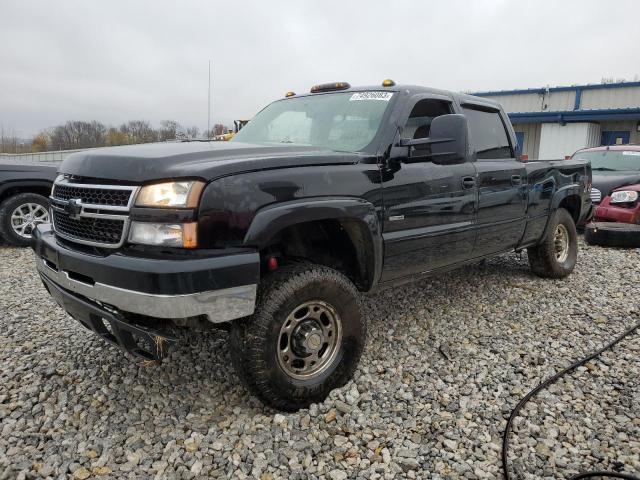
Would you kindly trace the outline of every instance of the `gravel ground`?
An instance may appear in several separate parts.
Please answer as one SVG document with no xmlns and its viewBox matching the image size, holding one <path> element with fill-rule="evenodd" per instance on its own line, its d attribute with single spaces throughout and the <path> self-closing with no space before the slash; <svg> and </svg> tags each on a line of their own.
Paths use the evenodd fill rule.
<svg viewBox="0 0 640 480">
<path fill-rule="evenodd" d="M 510 411 L 525 393 L 559 369 L 609 340 L 639 319 L 640 252 L 604 249 L 582 245 L 577 271 L 564 281 L 540 280 L 529 273 L 525 256 L 508 255 L 434 279 L 366 296 L 365 305 L 370 327 L 368 346 L 354 380 L 311 409 L 284 415 L 265 408 L 242 389 L 230 366 L 225 333 L 214 331 L 177 348 L 162 366 L 144 367 L 81 328 L 49 299 L 35 274 L 30 250 L 0 249 L 0 478 L 192 478 L 196 477 L 273 478 L 500 478 L 500 438 Z M 594 468 L 617 469 L 640 474 L 640 334 L 635 333 L 601 358 L 576 371 L 532 400 L 516 422 L 512 438 L 511 471 L 519 478 L 558 478 Z"/>
</svg>

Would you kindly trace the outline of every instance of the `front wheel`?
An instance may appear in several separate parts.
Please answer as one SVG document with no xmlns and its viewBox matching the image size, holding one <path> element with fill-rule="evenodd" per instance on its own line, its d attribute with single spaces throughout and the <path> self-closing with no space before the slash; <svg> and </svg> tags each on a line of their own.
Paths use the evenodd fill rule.
<svg viewBox="0 0 640 480">
<path fill-rule="evenodd" d="M 258 294 L 256 313 L 252 316 L 233 323 L 230 337 L 231 355 L 236 372 L 251 392 L 267 404 L 281 410 L 294 411 L 325 399 L 332 389 L 342 386 L 352 377 L 365 344 L 366 325 L 361 313 L 359 293 L 353 283 L 342 274 L 327 267 L 306 263 L 301 263 L 283 267 L 265 278 Z"/>
<path fill-rule="evenodd" d="M 527 250 L 530 266 L 533 272 L 539 276 L 549 278 L 564 278 L 572 272 L 577 262 L 577 254 L 578 248 L 576 227 L 572 216 L 566 209 L 560 208 L 551 217 L 547 235 L 540 244 Z"/>
<path fill-rule="evenodd" d="M 10 245 L 23 247 L 29 245 L 32 231 L 39 222 L 49 222 L 49 205 L 47 200 L 44 196 L 33 193 L 21 193 L 6 199 L 0 206 L 0 234 Z"/>
</svg>

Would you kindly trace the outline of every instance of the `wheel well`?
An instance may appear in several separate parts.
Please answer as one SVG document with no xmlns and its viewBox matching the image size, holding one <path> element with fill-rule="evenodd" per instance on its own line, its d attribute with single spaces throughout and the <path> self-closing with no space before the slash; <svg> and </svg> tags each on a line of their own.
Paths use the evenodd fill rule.
<svg viewBox="0 0 640 480">
<path fill-rule="evenodd" d="M 0 203 L 7 199 L 18 194 L 27 193 L 32 193 L 41 195 L 48 199 L 51 192 L 51 186 L 37 185 L 19 185 L 8 188 L 0 193 Z"/>
<path fill-rule="evenodd" d="M 559 203 L 558 208 L 563 208 L 567 210 L 571 215 L 577 225 L 579 220 L 581 211 L 581 201 L 579 196 L 575 195 L 570 195 L 561 200 L 560 205 Z"/>
<path fill-rule="evenodd" d="M 265 259 L 270 256 L 280 257 L 285 260 L 298 259 L 303 259 L 338 270 L 349 278 L 361 290 L 368 290 L 371 286 L 373 278 L 373 248 L 365 227 L 362 223 L 355 220 L 343 219 L 328 219 L 316 221 L 299 223 L 285 228 L 279 232 L 265 248 L 261 250 L 261 258 Z"/>
</svg>

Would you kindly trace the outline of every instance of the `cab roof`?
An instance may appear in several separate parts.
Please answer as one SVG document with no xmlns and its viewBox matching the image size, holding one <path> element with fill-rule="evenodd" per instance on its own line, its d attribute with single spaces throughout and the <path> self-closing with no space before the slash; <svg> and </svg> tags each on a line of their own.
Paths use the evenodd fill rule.
<svg viewBox="0 0 640 480">
<path fill-rule="evenodd" d="M 499 109 L 502 107 L 499 103 L 484 97 L 479 97 L 463 93 L 456 92 L 433 88 L 414 85 L 397 85 L 386 87 L 379 84 L 378 85 L 360 86 L 351 86 L 345 89 L 326 91 L 322 91 L 314 93 L 307 92 L 290 97 L 291 98 L 306 96 L 320 95 L 330 93 L 356 92 L 367 91 L 380 91 L 405 92 L 410 95 L 423 94 L 430 94 L 447 96 L 457 100 L 460 104 L 470 103 L 486 105 Z"/>
</svg>

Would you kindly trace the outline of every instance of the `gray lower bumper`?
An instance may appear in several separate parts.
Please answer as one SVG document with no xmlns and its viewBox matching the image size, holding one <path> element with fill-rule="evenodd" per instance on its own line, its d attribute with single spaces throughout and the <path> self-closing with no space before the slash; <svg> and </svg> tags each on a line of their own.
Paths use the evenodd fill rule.
<svg viewBox="0 0 640 480">
<path fill-rule="evenodd" d="M 255 306 L 257 286 L 254 284 L 182 295 L 171 295 L 153 294 L 120 288 L 97 282 L 90 284 L 70 277 L 68 272 L 56 269 L 48 265 L 43 258 L 36 256 L 37 270 L 43 275 L 60 287 L 100 303 L 109 305 L 123 311 L 159 318 L 184 318 L 202 315 L 206 315 L 210 321 L 220 323 L 250 315 L 254 312 Z"/>
</svg>

